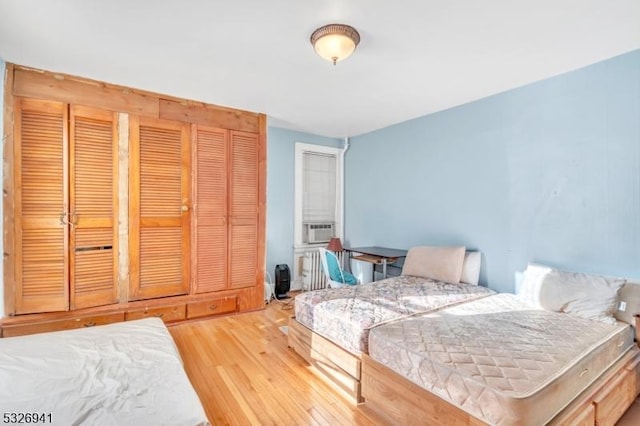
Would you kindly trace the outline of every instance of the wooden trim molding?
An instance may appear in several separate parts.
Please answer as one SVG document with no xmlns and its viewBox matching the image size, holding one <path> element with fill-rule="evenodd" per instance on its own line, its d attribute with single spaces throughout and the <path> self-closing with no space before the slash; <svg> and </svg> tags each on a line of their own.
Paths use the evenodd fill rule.
<svg viewBox="0 0 640 426">
<path fill-rule="evenodd" d="M 7 63 L 7 72 L 11 68 L 12 73 L 7 73 L 12 84 L 6 92 L 18 96 L 54 100 L 71 104 L 82 105 L 154 118 L 159 118 L 228 129 L 257 133 L 261 131 L 261 114 L 178 98 L 65 74 L 34 69 Z"/>
<path fill-rule="evenodd" d="M 134 292 L 130 289 L 139 282 L 140 272 L 139 258 L 135 255 L 139 252 L 140 243 L 139 239 L 140 219 L 140 195 L 138 190 L 140 186 L 139 165 L 140 161 L 139 142 L 139 129 L 140 127 L 138 115 L 130 115 L 128 121 L 129 128 L 128 133 L 129 174 L 128 185 L 128 252 L 129 256 L 128 275 L 128 287 L 126 290 L 128 297 L 134 296 Z"/>
<path fill-rule="evenodd" d="M 258 243 L 256 281 L 257 283 L 255 292 L 254 307 L 257 308 L 264 305 L 264 283 L 266 275 L 266 196 L 267 190 L 266 186 L 267 178 L 267 140 L 266 136 L 267 130 L 267 119 L 265 114 L 259 114 L 258 163 Z"/>
<path fill-rule="evenodd" d="M 3 268 L 4 315 L 13 315 L 15 311 L 15 273 L 14 269 L 15 259 L 15 246 L 14 225 L 15 221 L 14 180 L 14 169 L 13 165 L 14 153 L 14 108 L 13 85 L 14 65 L 7 62 L 3 82 L 4 86 L 3 113 L 3 132 L 2 136 L 3 154 Z"/>
<path fill-rule="evenodd" d="M 180 121 L 227 129 L 258 133 L 260 129 L 260 120 L 258 114 L 251 113 L 235 110 L 214 107 L 205 104 L 188 101 L 184 101 L 180 102 L 161 98 L 159 101 L 159 117 L 165 119 Z"/>
<path fill-rule="evenodd" d="M 158 116 L 158 98 L 128 88 L 62 74 L 36 70 L 17 66 L 14 77 L 13 95 L 18 96 L 36 98 L 43 98 L 72 104 L 90 106 L 106 109 L 118 112 L 126 112 L 149 116 Z"/>
<path fill-rule="evenodd" d="M 119 247 L 118 274 L 118 300 L 123 304 L 129 297 L 129 226 L 130 228 L 129 217 L 129 147 L 130 143 L 129 124 L 129 114 L 125 113 L 120 113 L 118 119 L 118 167 L 122 172 L 118 173 L 117 196 L 119 201 L 118 210 L 118 243 Z"/>
</svg>

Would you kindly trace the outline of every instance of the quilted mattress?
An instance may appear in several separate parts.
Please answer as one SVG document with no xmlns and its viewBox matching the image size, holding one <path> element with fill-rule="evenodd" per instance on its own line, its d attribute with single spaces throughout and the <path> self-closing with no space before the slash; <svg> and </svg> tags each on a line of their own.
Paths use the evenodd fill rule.
<svg viewBox="0 0 640 426">
<path fill-rule="evenodd" d="M 633 345 L 633 332 L 629 325 L 621 323 L 610 325 L 564 314 L 537 309 L 510 294 L 498 294 L 479 300 L 449 308 L 438 312 L 384 325 L 373 329 L 370 334 L 369 353 L 372 358 L 415 383 L 489 424 L 502 425 L 540 425 L 549 421 Z"/>
<path fill-rule="evenodd" d="M 399 276 L 368 284 L 338 288 L 318 290 L 299 294 L 295 299 L 295 315 L 297 321 L 355 355 L 368 352 L 368 332 L 373 327 L 391 321 L 417 314 L 432 311 L 450 305 L 491 295 L 493 291 L 484 287 L 466 284 L 451 284 L 434 280 L 409 276 Z"/>
</svg>

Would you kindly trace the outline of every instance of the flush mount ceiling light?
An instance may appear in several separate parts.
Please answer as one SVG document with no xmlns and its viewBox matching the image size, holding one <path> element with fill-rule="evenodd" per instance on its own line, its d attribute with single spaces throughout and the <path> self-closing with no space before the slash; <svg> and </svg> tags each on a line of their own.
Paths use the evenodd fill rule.
<svg viewBox="0 0 640 426">
<path fill-rule="evenodd" d="M 329 24 L 316 29 L 311 35 L 310 40 L 319 56 L 336 64 L 337 62 L 345 59 L 353 53 L 360 40 L 360 35 L 353 27 L 342 24 Z"/>
</svg>

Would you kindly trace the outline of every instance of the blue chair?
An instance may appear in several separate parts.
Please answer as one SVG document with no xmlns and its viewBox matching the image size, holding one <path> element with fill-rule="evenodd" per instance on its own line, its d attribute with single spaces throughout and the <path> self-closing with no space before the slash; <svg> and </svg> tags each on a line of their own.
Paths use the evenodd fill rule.
<svg viewBox="0 0 640 426">
<path fill-rule="evenodd" d="M 358 284 L 357 279 L 349 272 L 343 270 L 337 257 L 334 253 L 324 248 L 319 248 L 322 266 L 323 271 L 327 280 L 328 286 L 331 288 L 336 288 Z"/>
</svg>

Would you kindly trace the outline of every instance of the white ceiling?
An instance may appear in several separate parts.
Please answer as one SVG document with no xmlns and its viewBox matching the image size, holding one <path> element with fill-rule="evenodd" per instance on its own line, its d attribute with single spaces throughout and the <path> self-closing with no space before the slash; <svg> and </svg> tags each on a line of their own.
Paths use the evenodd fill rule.
<svg viewBox="0 0 640 426">
<path fill-rule="evenodd" d="M 464 103 L 574 69 L 640 48 L 640 0 L 226 0 L 0 0 L 0 57 L 6 61 L 182 97 L 269 114 L 269 124 L 332 137 L 352 136 Z M 361 42 L 353 56 L 335 66 L 317 56 L 309 42 L 310 33 L 318 27 L 332 22 L 351 24 L 361 33 Z"/>
</svg>

